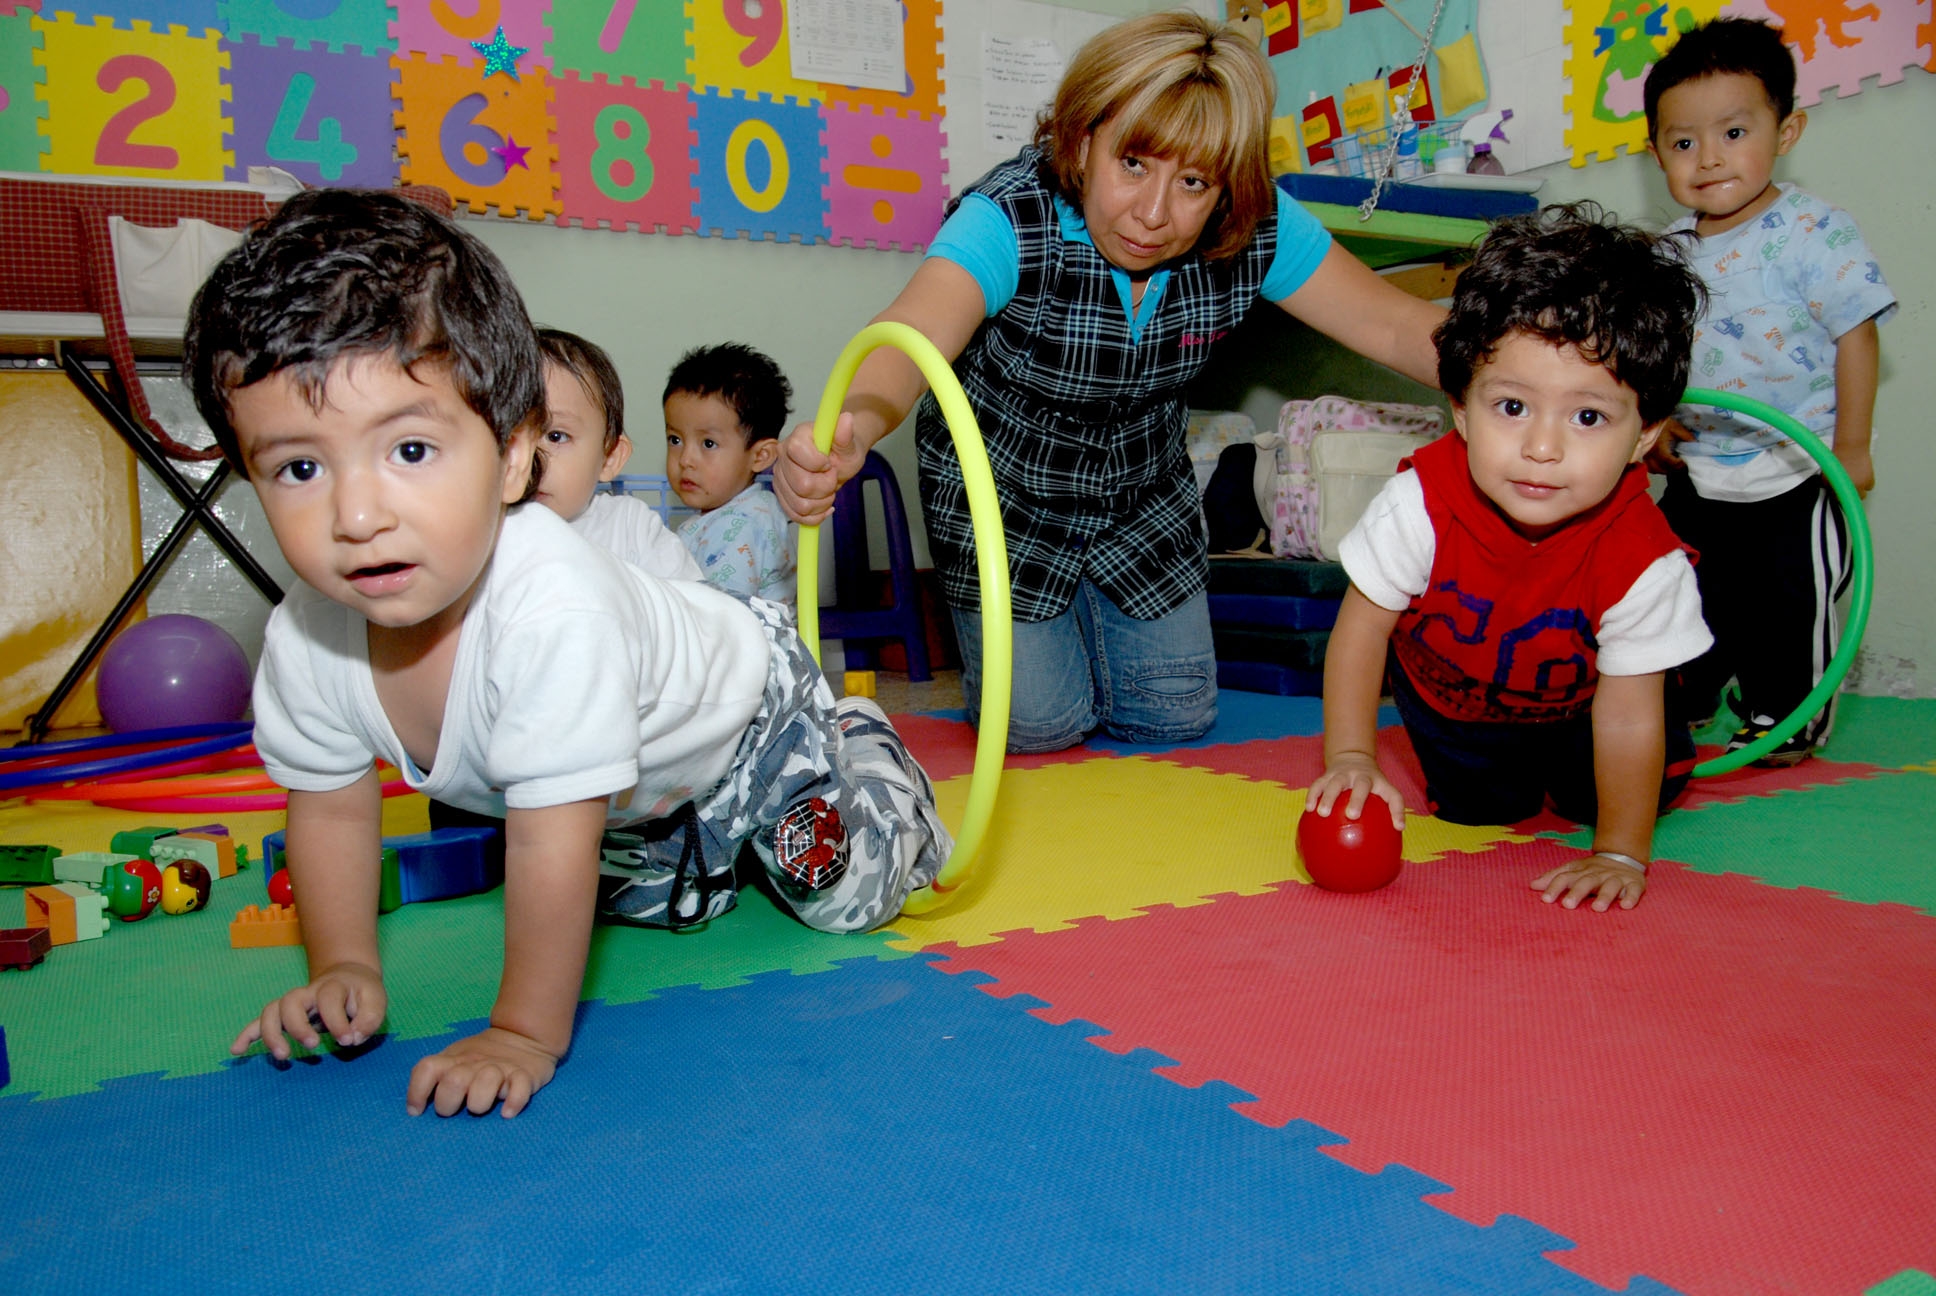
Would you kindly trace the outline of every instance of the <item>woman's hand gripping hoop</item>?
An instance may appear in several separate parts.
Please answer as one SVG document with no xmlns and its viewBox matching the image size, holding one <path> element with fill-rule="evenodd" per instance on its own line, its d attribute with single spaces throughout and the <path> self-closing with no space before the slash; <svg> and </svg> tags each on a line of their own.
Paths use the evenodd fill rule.
<svg viewBox="0 0 1936 1296">
<path fill-rule="evenodd" d="M 1836 499 L 1849 534 L 1853 559 L 1849 614 L 1839 648 L 1818 683 L 1794 711 L 1749 745 L 1697 765 L 1693 772 L 1696 777 L 1729 773 L 1759 759 L 1792 737 L 1834 696 L 1857 655 L 1870 611 L 1873 580 L 1873 543 L 1861 498 L 1841 464 L 1821 439 L 1794 418 L 1760 401 L 1717 390 L 1690 388 L 1682 396 L 1682 404 L 1712 406 L 1737 412 L 1767 424 L 1794 440 L 1815 460 Z"/>
<path fill-rule="evenodd" d="M 916 915 L 941 906 L 968 876 L 985 836 L 999 789 L 1009 722 L 1012 675 L 1012 621 L 1008 564 L 995 484 L 974 413 L 948 361 L 924 335 L 904 323 L 880 322 L 867 326 L 851 340 L 836 361 L 817 412 L 814 441 L 823 454 L 830 448 L 841 406 L 862 359 L 883 344 L 900 349 L 917 365 L 936 397 L 950 429 L 963 474 L 977 548 L 983 633 L 981 706 L 976 755 L 965 815 L 951 857 L 931 884 L 910 895 L 901 912 Z M 820 528 L 803 526 L 800 533 L 798 611 L 800 634 L 818 662 L 820 658 L 818 593 Z"/>
</svg>

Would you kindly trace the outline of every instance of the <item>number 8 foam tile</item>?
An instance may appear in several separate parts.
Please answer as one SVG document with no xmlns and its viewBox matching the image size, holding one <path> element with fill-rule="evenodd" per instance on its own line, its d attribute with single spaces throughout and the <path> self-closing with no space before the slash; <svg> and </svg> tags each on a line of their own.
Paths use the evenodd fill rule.
<svg viewBox="0 0 1936 1296">
<path fill-rule="evenodd" d="M 768 94 L 776 99 L 791 97 L 802 103 L 818 103 L 826 93 L 821 83 L 794 78 L 791 72 L 791 49 L 785 4 L 780 0 L 685 0 L 691 23 L 691 54 L 686 68 L 693 88 Z"/>
<path fill-rule="evenodd" d="M 230 84 L 234 94 L 234 164 L 229 178 L 243 180 L 250 165 L 269 165 L 283 168 L 311 185 L 386 187 L 395 184 L 394 127 L 389 96 L 390 62 L 384 55 L 364 55 L 352 48 L 339 53 L 320 46 L 296 47 L 290 42 L 264 43 L 250 35 L 231 47 Z"/>
<path fill-rule="evenodd" d="M 178 27 L 162 34 L 137 21 L 130 30 L 115 29 L 110 18 L 98 17 L 85 27 L 64 13 L 55 21 L 33 20 L 44 46 L 32 56 L 45 71 L 45 82 L 36 92 L 49 109 L 38 129 L 50 140 L 41 167 L 55 172 L 180 180 L 220 180 L 235 159 L 224 145 L 233 123 L 223 112 L 231 93 L 221 77 L 230 60 L 216 33 L 192 37 Z"/>
<path fill-rule="evenodd" d="M 390 0 L 310 0 L 306 3 L 295 3 L 290 0 L 219 0 L 223 32 L 232 43 L 252 34 L 267 43 L 284 37 L 299 43 L 320 43 L 337 52 L 353 47 L 369 55 L 386 55 L 393 49 L 389 29 L 393 14 Z"/>
<path fill-rule="evenodd" d="M 824 88 L 827 103 L 853 108 L 866 107 L 934 116 L 942 115 L 941 97 L 944 87 L 940 21 L 942 7 L 939 0 L 901 0 L 904 23 L 905 88 L 900 93 L 827 84 Z"/>
<path fill-rule="evenodd" d="M 657 81 L 669 87 L 685 82 L 688 52 L 686 19 L 682 5 L 668 0 L 578 0 L 571 4 L 554 6 L 549 15 L 554 35 L 543 51 L 551 58 L 554 75 L 571 69 L 587 76 L 602 72 L 615 82 L 624 77 L 641 86 Z"/>
<path fill-rule="evenodd" d="M 694 106 L 691 96 L 677 87 L 565 75 L 552 79 L 553 115 L 556 123 L 561 223 L 679 234 L 697 231 L 694 151 L 698 140 L 692 125 Z"/>
<path fill-rule="evenodd" d="M 393 0 L 397 18 L 389 27 L 397 55 L 422 54 L 429 57 L 451 56 L 465 61 L 479 56 L 472 42 L 490 43 L 501 27 L 508 44 L 527 50 L 516 61 L 520 79 L 531 69 L 549 69 L 552 60 L 544 51 L 552 33 L 544 21 L 546 0 L 472 0 L 463 6 L 475 12 L 464 14 L 448 0 Z M 669 0 L 647 0 L 663 4 Z"/>
<path fill-rule="evenodd" d="M 518 82 L 502 76 L 484 77 L 482 60 L 426 59 L 418 57 L 391 59 L 398 75 L 393 89 L 401 106 L 395 115 L 403 182 L 441 187 L 478 214 L 494 208 L 504 217 L 520 214 L 534 220 L 558 214 L 556 154 L 547 107 L 547 76 L 542 68 L 531 68 Z"/>
<path fill-rule="evenodd" d="M 821 109 L 827 158 L 825 192 L 831 241 L 857 246 L 896 247 L 904 251 L 927 245 L 940 226 L 946 197 L 942 151 L 944 137 L 937 119 L 869 110 L 849 111 L 827 105 Z"/>
<path fill-rule="evenodd" d="M 704 94 L 695 95 L 700 232 L 812 242 L 827 238 L 823 193 L 824 175 L 820 117 L 816 107 L 785 101 Z"/>
</svg>

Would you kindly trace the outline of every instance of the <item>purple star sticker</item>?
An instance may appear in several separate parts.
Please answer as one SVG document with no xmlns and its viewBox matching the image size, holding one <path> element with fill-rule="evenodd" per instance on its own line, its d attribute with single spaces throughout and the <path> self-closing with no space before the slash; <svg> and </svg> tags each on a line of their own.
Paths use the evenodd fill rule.
<svg viewBox="0 0 1936 1296">
<path fill-rule="evenodd" d="M 514 137 L 507 135 L 505 143 L 492 150 L 503 162 L 506 172 L 513 166 L 529 169 L 526 157 L 531 149 L 517 144 Z"/>
</svg>

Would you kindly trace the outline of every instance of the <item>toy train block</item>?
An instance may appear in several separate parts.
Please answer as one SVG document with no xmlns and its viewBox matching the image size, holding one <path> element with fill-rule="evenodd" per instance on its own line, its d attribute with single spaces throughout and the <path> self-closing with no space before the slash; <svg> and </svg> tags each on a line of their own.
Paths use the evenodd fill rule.
<svg viewBox="0 0 1936 1296">
<path fill-rule="evenodd" d="M 47 928 L 50 944 L 61 945 L 104 936 L 108 927 L 106 897 L 79 883 L 64 882 L 30 888 L 24 894 L 25 926 Z"/>
<path fill-rule="evenodd" d="M 439 828 L 427 833 L 382 838 L 379 913 L 389 913 L 403 904 L 440 900 L 489 890 L 503 883 L 503 835 L 497 828 L 486 826 Z M 272 877 L 285 866 L 286 837 L 281 830 L 264 836 L 263 845 L 266 875 Z"/>
<path fill-rule="evenodd" d="M 55 881 L 98 885 L 104 869 L 133 861 L 137 856 L 120 852 L 80 851 L 59 855 L 54 862 Z"/>
<path fill-rule="evenodd" d="M 16 885 L 31 886 L 52 884 L 56 880 L 53 865 L 61 852 L 53 845 L 0 845 L 0 885 Z"/>
<path fill-rule="evenodd" d="M 239 911 L 230 926 L 230 941 L 233 948 L 262 948 L 300 945 L 302 941 L 299 919 L 295 907 L 271 904 L 267 909 L 252 904 Z"/>
<path fill-rule="evenodd" d="M 40 963 L 53 945 L 47 928 L 41 927 L 23 927 L 19 928 L 0 929 L 0 970 L 9 969 L 26 970 Z"/>
<path fill-rule="evenodd" d="M 156 842 L 163 838 L 175 835 L 177 830 L 171 827 L 159 826 L 146 826 L 141 828 L 120 831 L 114 834 L 110 842 L 110 850 L 117 853 L 125 853 L 137 857 L 153 859 L 151 852 Z"/>
</svg>

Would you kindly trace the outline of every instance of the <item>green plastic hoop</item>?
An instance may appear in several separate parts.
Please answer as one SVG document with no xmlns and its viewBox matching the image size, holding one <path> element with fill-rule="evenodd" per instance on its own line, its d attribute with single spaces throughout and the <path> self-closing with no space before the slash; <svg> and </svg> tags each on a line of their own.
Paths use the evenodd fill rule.
<svg viewBox="0 0 1936 1296">
<path fill-rule="evenodd" d="M 861 330 L 839 355 L 823 393 L 815 421 L 815 443 L 824 453 L 831 445 L 841 407 L 860 363 L 883 344 L 898 348 L 918 366 L 945 414 L 962 470 L 978 554 L 983 636 L 980 723 L 967 806 L 952 854 L 932 883 L 911 893 L 901 912 L 918 915 L 939 907 L 965 881 L 982 846 L 998 794 L 1010 716 L 1013 644 L 1008 563 L 995 483 L 975 416 L 950 364 L 924 335 L 906 324 L 879 321 Z M 800 633 L 817 662 L 820 658 L 818 591 L 820 526 L 802 526 L 798 545 L 798 614 Z"/>
<path fill-rule="evenodd" d="M 1692 771 L 1697 778 L 1731 772 L 1761 758 L 1796 734 L 1834 695 L 1854 663 L 1870 612 L 1873 582 L 1873 542 L 1860 497 L 1845 469 L 1819 437 L 1791 416 L 1757 400 L 1717 390 L 1690 388 L 1682 396 L 1682 404 L 1711 406 L 1741 413 L 1775 428 L 1806 450 L 1819 466 L 1841 510 L 1850 539 L 1853 561 L 1849 614 L 1838 649 L 1818 683 L 1792 713 L 1747 746 L 1701 763 Z"/>
</svg>

